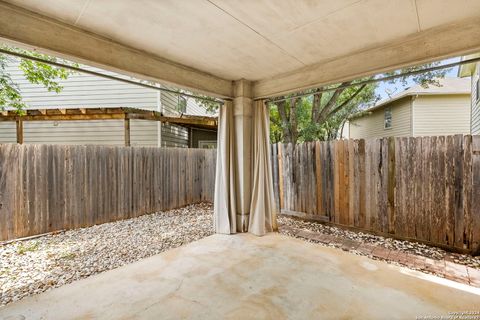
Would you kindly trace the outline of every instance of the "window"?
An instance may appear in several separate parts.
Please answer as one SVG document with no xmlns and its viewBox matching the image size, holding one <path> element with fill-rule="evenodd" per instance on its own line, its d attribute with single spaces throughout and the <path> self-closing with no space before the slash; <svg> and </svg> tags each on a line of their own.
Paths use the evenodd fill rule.
<svg viewBox="0 0 480 320">
<path fill-rule="evenodd" d="M 392 126 L 392 115 L 391 108 L 385 108 L 384 115 L 384 128 L 387 129 L 391 128 Z"/>
<path fill-rule="evenodd" d="M 179 96 L 178 95 L 178 100 L 177 111 L 181 113 L 186 113 L 187 109 L 187 101 L 185 97 Z"/>
<path fill-rule="evenodd" d="M 217 141 L 213 140 L 214 141 L 208 140 L 201 140 L 198 142 L 198 146 L 199 148 L 208 149 L 216 149 L 217 147 Z"/>
</svg>

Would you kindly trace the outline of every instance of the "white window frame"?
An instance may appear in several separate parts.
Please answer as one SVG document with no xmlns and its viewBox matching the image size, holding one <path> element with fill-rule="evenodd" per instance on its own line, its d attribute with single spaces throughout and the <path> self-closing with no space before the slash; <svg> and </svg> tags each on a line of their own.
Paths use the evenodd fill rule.
<svg viewBox="0 0 480 320">
<path fill-rule="evenodd" d="M 198 143 L 198 148 L 207 149 L 216 149 L 217 147 L 217 140 L 199 140 Z M 206 146 L 210 146 L 208 145 L 215 145 L 215 148 L 205 148 Z"/>
<path fill-rule="evenodd" d="M 388 107 L 384 109 L 384 129 L 387 130 L 392 129 L 393 127 L 393 116 L 392 109 L 389 107 Z M 387 111 L 389 114 L 390 122 L 389 120 L 390 125 L 388 127 L 387 124 Z"/>
</svg>

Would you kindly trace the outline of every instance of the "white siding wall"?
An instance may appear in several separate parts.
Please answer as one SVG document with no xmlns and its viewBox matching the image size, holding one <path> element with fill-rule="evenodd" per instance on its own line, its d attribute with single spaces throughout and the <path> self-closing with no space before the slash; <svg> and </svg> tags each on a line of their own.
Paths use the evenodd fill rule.
<svg viewBox="0 0 480 320">
<path fill-rule="evenodd" d="M 157 106 L 157 94 L 156 90 L 151 89 L 83 73 L 77 73 L 72 75 L 66 80 L 59 81 L 63 87 L 63 91 L 58 94 L 54 92 L 49 92 L 41 85 L 31 84 L 24 76 L 17 63 L 10 63 L 7 69 L 13 80 L 19 84 L 24 100 L 30 107 L 35 108 L 81 107 L 95 107 L 102 106 L 119 107 L 123 106 L 128 107 L 136 107 L 154 110 Z M 85 68 L 111 75 L 128 78 L 111 72 L 90 67 Z"/>
<path fill-rule="evenodd" d="M 471 78 L 472 83 L 471 102 L 471 133 L 476 135 L 480 135 L 480 99 L 477 100 L 477 82 L 480 77 L 480 63 L 477 63 L 475 71 Z"/>
<path fill-rule="evenodd" d="M 383 107 L 373 111 L 371 114 L 349 121 L 349 134 L 350 138 L 358 139 L 363 138 L 365 139 L 377 137 L 398 136 L 409 136 L 412 134 L 411 127 L 411 100 L 410 96 L 388 104 Z M 392 127 L 388 129 L 384 129 L 384 108 L 387 108 L 390 107 L 392 112 Z"/>
<path fill-rule="evenodd" d="M 61 93 L 48 92 L 43 86 L 32 84 L 24 77 L 16 62 L 11 62 L 7 68 L 13 80 L 18 83 L 24 100 L 31 108 L 106 107 L 132 107 L 153 110 L 157 110 L 159 103 L 157 90 L 150 89 L 82 73 L 71 75 L 67 80 L 61 81 L 63 88 Z M 123 121 L 115 120 L 98 121 L 74 121 L 50 122 L 25 122 L 24 127 L 24 143 L 83 144 L 101 144 L 124 145 Z M 137 120 L 131 120 L 131 145 L 150 146 L 157 146 L 160 126 L 157 122 Z M 179 126 L 161 125 L 162 138 L 162 146 L 173 147 L 188 147 L 188 130 Z M 0 123 L 0 143 L 16 142 L 15 123 Z M 162 93 L 161 101 L 166 114 L 176 114 L 177 101 L 172 94 Z M 115 73 L 90 67 L 85 68 L 120 77 L 129 78 Z"/>
<path fill-rule="evenodd" d="M 162 141 L 161 143 L 163 147 L 188 147 L 188 129 L 180 126 L 175 125 L 161 124 L 162 136 Z M 166 92 L 161 92 L 161 101 L 162 111 L 164 115 L 172 116 L 179 115 L 178 108 L 178 95 L 172 93 Z"/>
<path fill-rule="evenodd" d="M 16 143 L 16 126 L 15 122 L 0 122 L 0 143 Z"/>
<path fill-rule="evenodd" d="M 61 121 L 57 122 L 51 121 L 40 121 L 24 122 L 24 143 L 41 144 L 39 143 L 52 144 L 93 144 L 120 145 L 124 145 L 123 120 L 112 120 L 106 121 L 97 120 L 93 121 Z"/>
<path fill-rule="evenodd" d="M 464 94 L 462 95 L 439 95 L 431 96 L 425 95 L 417 97 L 413 102 L 413 136 L 431 136 L 461 134 L 470 134 L 470 94 Z"/>
</svg>

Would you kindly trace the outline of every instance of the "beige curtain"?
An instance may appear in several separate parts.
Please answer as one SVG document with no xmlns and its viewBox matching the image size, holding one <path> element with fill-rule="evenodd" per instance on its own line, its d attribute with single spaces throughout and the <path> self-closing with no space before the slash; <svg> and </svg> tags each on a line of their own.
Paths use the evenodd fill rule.
<svg viewBox="0 0 480 320">
<path fill-rule="evenodd" d="M 267 105 L 262 101 L 256 101 L 254 106 L 252 124 L 253 130 L 252 134 L 253 136 L 253 166 L 252 189 L 252 196 L 250 208 L 249 232 L 258 235 L 264 235 L 265 233 L 277 230 L 276 217 L 276 207 L 274 199 L 273 182 L 272 175 L 269 130 L 269 111 Z"/>
<path fill-rule="evenodd" d="M 216 233 L 230 234 L 236 232 L 236 220 L 235 175 L 235 155 L 234 132 L 233 106 L 231 101 L 227 101 L 220 107 L 218 121 L 217 152 L 217 160 L 215 184 L 214 209 L 214 227 Z"/>
<path fill-rule="evenodd" d="M 251 147 L 252 160 L 251 191 L 251 196 L 248 231 L 256 235 L 263 235 L 268 232 L 277 231 L 276 218 L 276 207 L 274 202 L 269 133 L 269 111 L 263 101 L 254 102 L 252 118 L 252 132 L 251 146 L 246 141 L 244 147 Z M 237 232 L 236 217 L 237 202 L 236 195 L 236 165 L 243 165 L 236 163 L 235 127 L 234 116 L 234 109 L 232 103 L 227 101 L 224 105 L 220 107 L 219 117 L 216 178 L 214 204 L 214 225 L 216 233 L 231 234 Z"/>
</svg>

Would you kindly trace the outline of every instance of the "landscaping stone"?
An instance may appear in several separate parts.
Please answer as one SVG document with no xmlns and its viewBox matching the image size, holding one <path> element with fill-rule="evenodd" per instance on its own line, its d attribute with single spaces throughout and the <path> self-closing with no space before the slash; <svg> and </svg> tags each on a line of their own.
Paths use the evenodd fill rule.
<svg viewBox="0 0 480 320">
<path fill-rule="evenodd" d="M 359 242 L 362 244 L 369 244 L 373 246 L 381 246 L 388 249 L 396 250 L 426 257 L 436 260 L 444 259 L 476 269 L 480 269 L 480 256 L 474 257 L 468 254 L 451 253 L 439 248 L 415 242 L 398 240 L 356 231 L 353 231 L 330 225 L 323 224 L 319 222 L 310 221 L 306 221 L 284 215 L 280 215 L 278 219 L 278 223 L 280 227 L 280 232 L 284 233 L 283 229 L 289 227 L 290 231 L 285 233 L 292 236 L 294 232 L 291 228 L 296 228 L 302 230 L 320 233 L 324 235 L 329 235 L 333 236 L 337 239 L 347 239 Z"/>
<path fill-rule="evenodd" d="M 58 234 L 45 236 L 25 241 L 20 241 L 0 246 L 0 306 L 20 299 L 31 294 L 35 294 L 102 272 L 113 269 L 205 237 L 213 234 L 213 223 L 212 206 L 208 204 L 198 204 L 174 210 L 147 215 L 136 218 L 98 225 L 87 228 L 73 230 Z"/>
<path fill-rule="evenodd" d="M 400 265 L 413 269 L 432 274 L 465 284 L 480 287 L 480 257 L 476 257 L 466 254 L 451 253 L 435 247 L 430 247 L 415 242 L 403 241 L 343 229 L 315 222 L 305 221 L 283 215 L 279 217 L 280 233 L 304 239 L 308 241 L 339 248 L 343 250 Z"/>
</svg>

